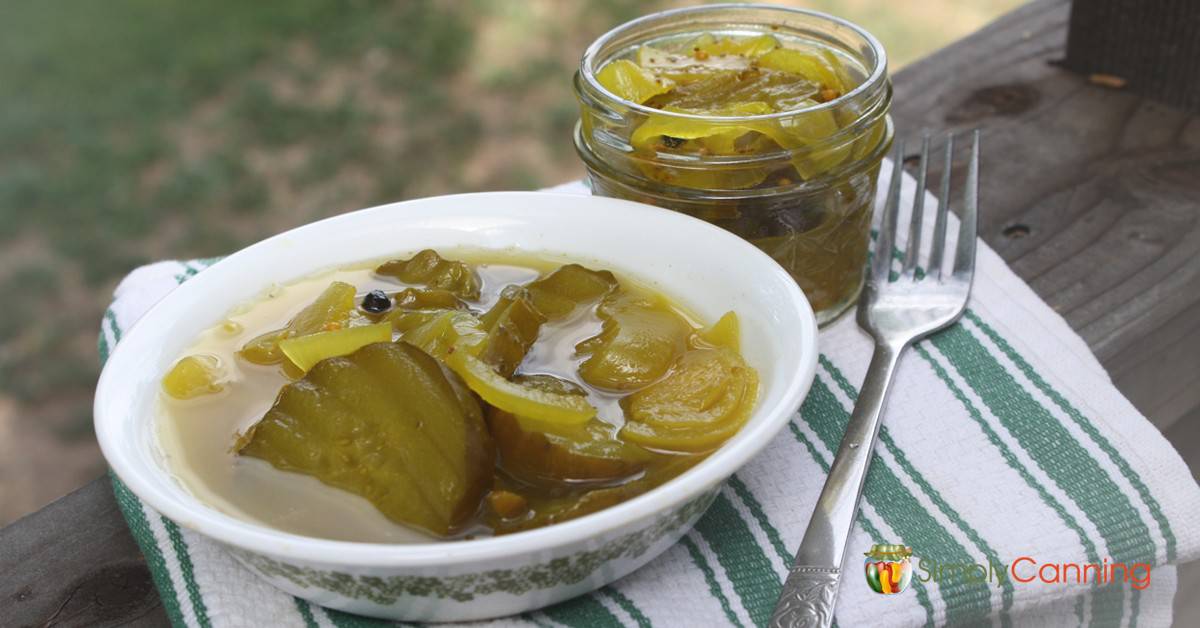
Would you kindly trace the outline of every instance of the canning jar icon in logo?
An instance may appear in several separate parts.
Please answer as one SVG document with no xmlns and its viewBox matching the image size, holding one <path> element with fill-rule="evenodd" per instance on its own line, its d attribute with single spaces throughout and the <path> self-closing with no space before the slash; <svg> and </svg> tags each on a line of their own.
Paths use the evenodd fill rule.
<svg viewBox="0 0 1200 628">
<path fill-rule="evenodd" d="M 865 573 L 867 582 L 871 589 L 877 593 L 886 595 L 900 593 L 907 588 L 912 579 L 911 548 L 903 545 L 897 545 L 875 544 L 865 555 Z"/>
</svg>

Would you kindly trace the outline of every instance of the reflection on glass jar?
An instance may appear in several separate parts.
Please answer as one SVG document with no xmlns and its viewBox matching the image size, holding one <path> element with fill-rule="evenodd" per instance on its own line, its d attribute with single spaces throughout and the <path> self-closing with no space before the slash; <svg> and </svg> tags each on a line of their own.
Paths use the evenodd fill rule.
<svg viewBox="0 0 1200 628">
<path fill-rule="evenodd" d="M 594 193 L 645 202 L 687 213 L 722 227 L 756 244 L 789 271 L 806 293 L 821 323 L 830 321 L 854 302 L 862 286 L 877 172 L 893 136 L 888 112 L 891 96 L 884 52 L 877 40 L 855 25 L 823 14 L 780 7 L 713 5 L 658 13 L 625 24 L 600 37 L 586 52 L 574 82 L 582 113 L 575 135 L 576 147 L 588 170 Z"/>
</svg>

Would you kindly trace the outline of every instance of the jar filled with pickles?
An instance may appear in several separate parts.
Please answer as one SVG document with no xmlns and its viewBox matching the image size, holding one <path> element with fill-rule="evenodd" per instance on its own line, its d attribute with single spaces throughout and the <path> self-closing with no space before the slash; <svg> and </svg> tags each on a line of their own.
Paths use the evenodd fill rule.
<svg viewBox="0 0 1200 628">
<path fill-rule="evenodd" d="M 712 5 L 657 13 L 620 25 L 589 46 L 575 77 L 575 90 L 582 107 L 575 135 L 575 145 L 588 170 L 593 193 L 644 202 L 687 213 L 733 232 L 758 246 L 788 271 L 806 293 L 821 324 L 832 320 L 856 301 L 863 284 L 877 174 L 894 134 L 888 114 L 891 98 L 885 51 L 875 38 L 855 24 L 817 12 L 763 5 Z"/>
</svg>

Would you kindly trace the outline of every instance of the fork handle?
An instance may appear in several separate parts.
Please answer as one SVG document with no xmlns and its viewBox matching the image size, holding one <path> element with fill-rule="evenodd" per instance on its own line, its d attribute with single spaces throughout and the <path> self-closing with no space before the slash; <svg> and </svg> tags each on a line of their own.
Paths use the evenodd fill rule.
<svg viewBox="0 0 1200 628">
<path fill-rule="evenodd" d="M 772 628 L 814 627 L 826 628 L 832 624 L 842 564 L 881 422 L 882 414 L 898 359 L 905 345 L 877 341 L 865 380 L 825 483 L 770 622 Z"/>
</svg>

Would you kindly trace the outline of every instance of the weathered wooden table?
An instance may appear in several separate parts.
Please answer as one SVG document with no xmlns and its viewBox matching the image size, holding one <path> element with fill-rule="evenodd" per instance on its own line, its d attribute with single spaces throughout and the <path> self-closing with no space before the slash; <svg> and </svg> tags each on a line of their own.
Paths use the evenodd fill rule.
<svg viewBox="0 0 1200 628">
<path fill-rule="evenodd" d="M 912 140 L 926 130 L 983 128 L 984 141 L 981 236 L 1085 339 L 1109 371 L 1118 388 L 1175 444 L 1195 472 L 1200 471 L 1200 118 L 1128 91 L 1106 86 L 1064 69 L 1069 6 L 1066 0 L 1041 0 L 1011 13 L 977 33 L 896 74 L 893 113 L 900 135 Z M 163 625 L 167 622 L 143 560 L 116 507 L 106 476 L 0 531 L 0 626 L 80 625 L 97 626 Z M 1200 596 L 1182 594 L 1177 597 L 1178 625 L 1200 625 Z M 1180 591 L 1200 592 L 1200 568 L 1181 568 Z"/>
</svg>

